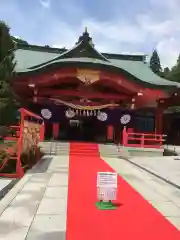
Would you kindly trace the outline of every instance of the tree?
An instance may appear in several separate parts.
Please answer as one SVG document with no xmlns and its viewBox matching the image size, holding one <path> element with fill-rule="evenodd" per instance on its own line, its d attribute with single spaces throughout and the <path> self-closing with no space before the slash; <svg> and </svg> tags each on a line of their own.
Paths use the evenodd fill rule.
<svg viewBox="0 0 180 240">
<path fill-rule="evenodd" d="M 173 67 L 172 68 L 169 74 L 169 79 L 171 79 L 173 81 L 180 82 L 180 54 L 179 54 L 176 65 Z"/>
<path fill-rule="evenodd" d="M 154 50 L 151 57 L 150 62 L 150 67 L 154 73 L 158 75 L 162 75 L 162 70 L 159 56 L 157 51 L 155 50 Z"/>
<path fill-rule="evenodd" d="M 17 111 L 17 104 L 14 92 L 13 91 L 12 84 L 12 80 L 15 75 L 15 67 L 14 54 L 15 44 L 12 39 L 9 32 L 10 30 L 9 28 L 4 22 L 0 21 L 0 125 L 2 126 L 6 126 L 15 122 Z"/>
<path fill-rule="evenodd" d="M 19 44 L 28 45 L 28 42 L 22 39 L 12 36 L 12 40 L 16 43 Z"/>
<path fill-rule="evenodd" d="M 163 76 L 164 78 L 168 78 L 170 71 L 171 70 L 167 67 L 165 67 L 163 71 Z"/>
</svg>

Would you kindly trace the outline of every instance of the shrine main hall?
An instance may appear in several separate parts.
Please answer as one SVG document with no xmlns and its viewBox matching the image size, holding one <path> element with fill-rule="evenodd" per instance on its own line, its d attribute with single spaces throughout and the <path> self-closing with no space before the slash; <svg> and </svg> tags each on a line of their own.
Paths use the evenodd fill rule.
<svg viewBox="0 0 180 240">
<path fill-rule="evenodd" d="M 122 131 L 125 126 L 128 131 L 139 133 L 152 133 L 167 134 L 167 140 L 171 143 L 180 145 L 180 114 L 171 109 L 177 109 L 180 104 L 180 87 L 178 83 L 170 81 L 160 77 L 152 72 L 146 59 L 146 55 L 131 55 L 104 53 L 100 53 L 96 48 L 89 34 L 86 29 L 75 44 L 71 49 L 59 48 L 53 48 L 46 46 L 38 46 L 26 44 L 17 44 L 17 50 L 15 51 L 16 67 L 16 77 L 13 82 L 13 86 L 23 107 L 32 111 L 42 116 L 45 122 L 45 135 L 46 139 L 55 139 L 67 141 L 117 142 L 122 142 Z"/>
</svg>

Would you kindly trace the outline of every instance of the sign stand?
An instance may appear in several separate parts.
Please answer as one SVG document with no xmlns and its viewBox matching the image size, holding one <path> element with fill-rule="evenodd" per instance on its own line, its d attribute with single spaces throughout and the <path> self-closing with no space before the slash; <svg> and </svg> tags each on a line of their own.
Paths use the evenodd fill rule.
<svg viewBox="0 0 180 240">
<path fill-rule="evenodd" d="M 117 206 L 111 201 L 116 200 L 117 190 L 117 173 L 111 172 L 98 172 L 97 175 L 97 196 L 99 200 L 99 202 L 96 202 L 96 205 L 99 210 L 113 210 L 117 208 Z"/>
<path fill-rule="evenodd" d="M 96 202 L 96 207 L 100 210 L 113 210 L 117 208 L 117 206 L 110 201 L 109 202 L 99 201 L 100 202 Z"/>
</svg>

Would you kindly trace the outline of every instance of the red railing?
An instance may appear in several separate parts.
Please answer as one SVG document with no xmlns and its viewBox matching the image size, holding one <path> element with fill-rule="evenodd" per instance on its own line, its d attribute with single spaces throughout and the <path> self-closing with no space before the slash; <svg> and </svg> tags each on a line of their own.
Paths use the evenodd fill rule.
<svg viewBox="0 0 180 240">
<path fill-rule="evenodd" d="M 32 118 L 32 117 L 38 121 L 39 119 L 41 122 L 39 132 L 39 138 L 37 142 L 35 144 L 35 151 L 38 147 L 38 145 L 39 141 L 43 141 L 44 139 L 44 131 L 45 131 L 44 127 L 44 123 L 43 119 L 39 116 L 25 109 L 22 108 L 18 111 L 20 111 L 20 125 L 18 126 L 11 126 L 8 128 L 14 130 L 14 133 L 10 136 L 5 137 L 4 140 L 8 141 L 12 141 L 16 142 L 16 144 L 12 146 L 7 148 L 7 153 L 11 156 L 8 158 L 4 159 L 3 163 L 0 164 L 0 176 L 7 177 L 20 178 L 24 176 L 24 170 L 22 166 L 21 157 L 23 149 L 23 138 L 25 126 L 25 118 L 28 117 Z M 16 169 L 15 173 L 9 173 L 1 172 L 9 163 L 11 161 L 16 161 Z"/>
<path fill-rule="evenodd" d="M 127 132 L 126 128 L 124 128 L 123 131 L 122 140 L 123 146 L 132 147 L 149 148 L 161 148 L 163 144 L 164 140 L 164 135 L 160 134 L 151 133 L 141 133 Z"/>
</svg>

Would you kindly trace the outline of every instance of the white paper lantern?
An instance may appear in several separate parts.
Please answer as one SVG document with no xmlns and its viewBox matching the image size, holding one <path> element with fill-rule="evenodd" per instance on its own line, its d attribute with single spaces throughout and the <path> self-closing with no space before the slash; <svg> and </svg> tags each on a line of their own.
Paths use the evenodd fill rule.
<svg viewBox="0 0 180 240">
<path fill-rule="evenodd" d="M 41 112 L 42 117 L 45 119 L 50 119 L 52 116 L 52 114 L 50 110 L 48 109 L 42 109 Z"/>
<path fill-rule="evenodd" d="M 106 121 L 108 117 L 107 114 L 108 113 L 103 112 L 99 112 L 97 116 L 97 119 L 101 121 Z"/>
<path fill-rule="evenodd" d="M 130 122 L 131 118 L 132 117 L 128 114 L 124 114 L 126 115 L 123 115 L 120 119 L 121 124 L 126 124 Z"/>
</svg>

